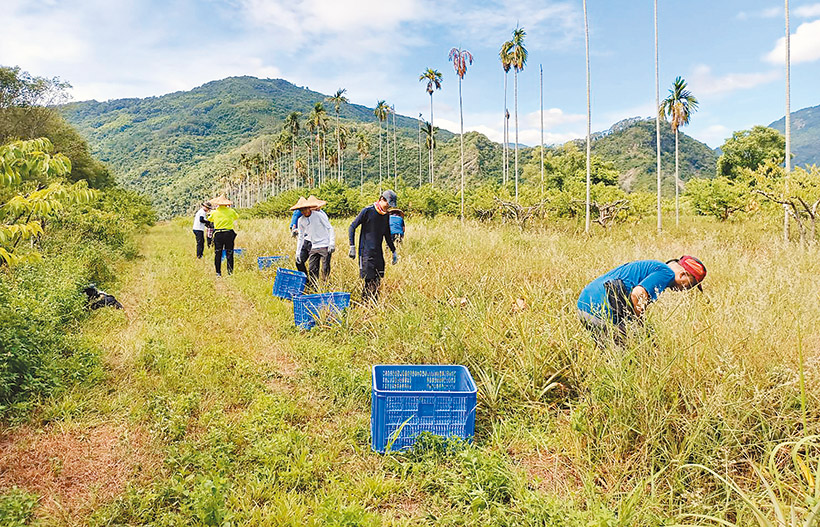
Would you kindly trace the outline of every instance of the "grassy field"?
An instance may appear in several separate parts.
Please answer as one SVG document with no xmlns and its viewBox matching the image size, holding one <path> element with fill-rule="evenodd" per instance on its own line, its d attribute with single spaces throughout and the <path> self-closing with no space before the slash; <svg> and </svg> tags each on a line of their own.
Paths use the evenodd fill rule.
<svg viewBox="0 0 820 527">
<path fill-rule="evenodd" d="M 141 258 L 125 267 L 117 293 L 126 311 L 100 310 L 83 330 L 85 340 L 102 351 L 107 379 L 43 404 L 32 422 L 3 431 L 3 486 L 18 486 L 2 499 L 46 525 L 512 525 L 579 526 L 717 524 L 688 514 L 711 516 L 736 525 L 763 525 L 785 507 L 784 525 L 817 525 L 808 511 L 820 503 L 819 456 L 812 434 L 820 433 L 820 307 L 816 271 L 820 250 L 780 244 L 776 225 L 714 222 L 686 217 L 687 229 L 669 228 L 658 237 L 650 224 L 619 227 L 587 238 L 568 225 L 549 225 L 524 231 L 504 225 L 461 224 L 455 219 L 411 220 L 399 264 L 388 268 L 379 305 L 361 305 L 356 263 L 346 258 L 347 221 L 335 221 L 339 248 L 327 290 L 352 291 L 354 305 L 340 325 L 300 332 L 293 326 L 292 304 L 270 296 L 273 273 L 256 270 L 256 255 L 294 253 L 286 220 L 243 221 L 236 245 L 247 250 L 234 275 L 216 279 L 210 260 L 196 261 L 187 220 L 155 226 L 141 239 Z M 370 366 L 381 363 L 458 363 L 468 366 L 479 387 L 475 444 L 465 448 L 431 440 L 411 454 L 385 456 L 370 452 Z M 596 349 L 576 318 L 575 303 L 582 286 L 612 267 L 633 259 L 669 259 L 684 254 L 698 255 L 709 269 L 704 292 L 666 293 L 649 309 L 646 327 L 633 333 L 625 349 Z"/>
</svg>

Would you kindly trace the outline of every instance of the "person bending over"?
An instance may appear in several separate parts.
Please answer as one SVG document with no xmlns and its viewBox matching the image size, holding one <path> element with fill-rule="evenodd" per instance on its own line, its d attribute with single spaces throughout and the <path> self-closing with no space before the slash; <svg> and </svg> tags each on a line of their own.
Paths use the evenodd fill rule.
<svg viewBox="0 0 820 527">
<path fill-rule="evenodd" d="M 706 269 L 703 263 L 695 257 L 685 255 L 665 263 L 657 260 L 645 260 L 626 263 L 608 272 L 591 282 L 582 290 L 577 303 L 578 316 L 599 346 L 603 346 L 612 338 L 617 345 L 622 345 L 625 337 L 627 321 L 640 319 L 651 302 L 655 301 L 664 290 L 669 289 L 680 291 L 699 287 L 706 275 Z"/>
</svg>

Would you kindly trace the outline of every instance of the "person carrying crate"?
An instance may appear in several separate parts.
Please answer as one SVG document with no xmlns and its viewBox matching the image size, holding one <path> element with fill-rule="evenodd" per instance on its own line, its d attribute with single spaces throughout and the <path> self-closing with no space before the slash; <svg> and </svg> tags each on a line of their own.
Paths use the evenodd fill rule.
<svg viewBox="0 0 820 527">
<path fill-rule="evenodd" d="M 397 194 L 391 190 L 386 190 L 373 205 L 363 208 L 349 227 L 349 256 L 352 260 L 356 257 L 355 236 L 356 227 L 361 227 L 358 252 L 360 276 L 364 281 L 362 296 L 365 300 L 377 300 L 381 281 L 385 272 L 385 262 L 382 247 L 382 241 L 386 242 L 392 253 L 392 263 L 396 265 L 398 258 L 391 234 L 388 213 L 389 209 L 397 205 Z"/>
<path fill-rule="evenodd" d="M 640 320 L 648 304 L 656 300 L 660 293 L 667 289 L 681 291 L 697 287 L 702 290 L 701 283 L 706 275 L 706 269 L 703 263 L 695 257 L 685 255 L 677 259 L 670 260 L 665 263 L 654 260 L 637 261 L 624 264 L 604 274 L 587 285 L 580 294 L 577 304 L 577 312 L 581 321 L 600 347 L 605 347 L 608 342 L 613 341 L 617 345 L 622 345 L 626 335 L 626 324 L 631 320 Z"/>
<path fill-rule="evenodd" d="M 321 265 L 321 277 L 324 281 L 329 276 L 332 254 L 335 250 L 335 232 L 326 213 L 320 210 L 327 202 L 312 195 L 306 199 L 302 198 L 290 209 L 302 211 L 297 223 L 297 238 L 296 261 L 297 267 L 300 271 L 305 272 L 305 263 L 307 267 L 308 282 L 314 289 L 318 289 L 318 285 Z"/>
</svg>

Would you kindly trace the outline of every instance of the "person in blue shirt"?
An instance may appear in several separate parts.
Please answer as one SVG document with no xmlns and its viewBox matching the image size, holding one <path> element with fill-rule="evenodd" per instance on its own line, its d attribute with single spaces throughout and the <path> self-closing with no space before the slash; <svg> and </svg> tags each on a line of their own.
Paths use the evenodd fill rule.
<svg viewBox="0 0 820 527">
<path fill-rule="evenodd" d="M 298 224 L 298 220 L 302 215 L 301 209 L 298 209 L 293 212 L 290 223 L 290 228 L 292 237 L 296 237 L 298 234 L 298 230 L 297 226 Z M 304 199 L 304 196 L 299 198 Z"/>
<path fill-rule="evenodd" d="M 394 244 L 402 242 L 405 232 L 404 212 L 400 209 L 394 208 L 390 210 L 389 222 L 391 235 L 393 239 Z"/>
<path fill-rule="evenodd" d="M 577 304 L 578 315 L 584 325 L 592 334 L 597 344 L 603 346 L 611 337 L 619 345 L 623 343 L 627 321 L 640 318 L 648 305 L 657 299 L 664 290 L 669 289 L 680 291 L 699 286 L 706 275 L 706 269 L 702 262 L 696 258 L 685 255 L 678 259 L 671 260 L 665 263 L 657 260 L 646 260 L 627 263 L 604 274 L 587 285 L 580 294 Z"/>
</svg>

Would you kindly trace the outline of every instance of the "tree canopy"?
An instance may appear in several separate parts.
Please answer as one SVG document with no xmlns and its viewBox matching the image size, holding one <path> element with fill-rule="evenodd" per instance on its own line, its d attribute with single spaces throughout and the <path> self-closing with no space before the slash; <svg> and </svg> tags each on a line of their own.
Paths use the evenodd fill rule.
<svg viewBox="0 0 820 527">
<path fill-rule="evenodd" d="M 733 133 L 732 137 L 726 141 L 721 148 L 722 154 L 717 161 L 717 176 L 733 179 L 742 175 L 742 169 L 748 169 L 753 171 L 768 161 L 774 161 L 777 165 L 785 162 L 785 138 L 779 131 L 763 126 L 756 126 L 749 130 L 744 130 Z"/>
</svg>

